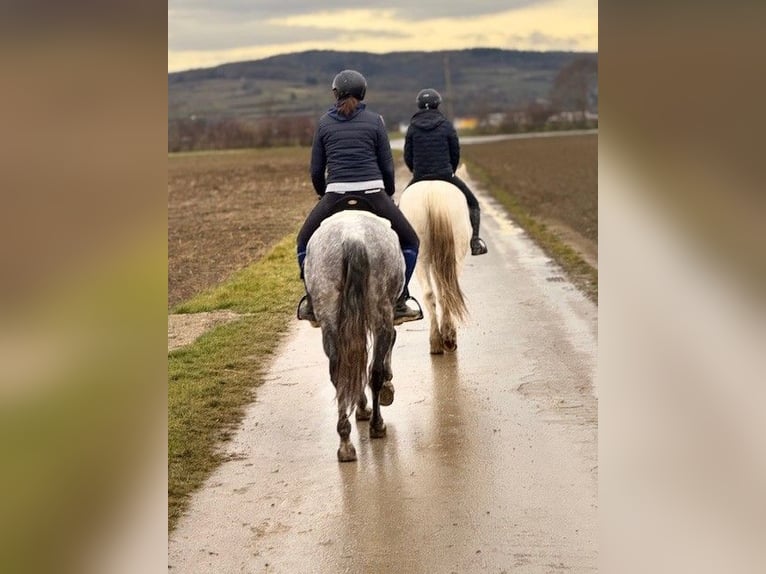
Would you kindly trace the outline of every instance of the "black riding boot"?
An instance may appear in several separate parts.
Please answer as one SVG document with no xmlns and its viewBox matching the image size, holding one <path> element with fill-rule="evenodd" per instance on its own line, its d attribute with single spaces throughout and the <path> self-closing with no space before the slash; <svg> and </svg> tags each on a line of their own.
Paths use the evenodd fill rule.
<svg viewBox="0 0 766 574">
<path fill-rule="evenodd" d="M 297 310 L 297 318 L 300 320 L 306 320 L 311 322 L 312 326 L 318 326 L 315 315 L 314 316 L 313 305 L 311 299 L 309 295 L 305 295 L 300 301 Z"/>
<path fill-rule="evenodd" d="M 472 256 L 486 254 L 488 251 L 486 244 L 479 236 L 480 216 L 480 210 L 477 206 L 473 208 L 469 208 L 469 215 L 472 228 L 472 237 L 470 243 Z"/>
<path fill-rule="evenodd" d="M 296 313 L 297 319 L 310 321 L 313 326 L 318 326 L 314 313 L 313 306 L 310 296 L 306 293 L 300 301 Z M 304 289 L 305 287 L 304 262 L 306 253 L 303 251 L 298 251 L 298 262 L 300 270 L 300 278 L 304 283 Z"/>
<path fill-rule="evenodd" d="M 423 318 L 422 310 L 419 303 L 413 298 L 409 294 L 407 286 L 406 285 L 396 304 L 394 311 L 394 325 L 399 325 L 405 322 L 419 320 Z"/>
</svg>

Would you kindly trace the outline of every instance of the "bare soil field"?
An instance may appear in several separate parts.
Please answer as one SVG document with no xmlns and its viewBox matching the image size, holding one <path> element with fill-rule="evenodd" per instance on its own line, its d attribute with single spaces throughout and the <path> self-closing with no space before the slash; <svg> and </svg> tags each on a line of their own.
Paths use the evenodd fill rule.
<svg viewBox="0 0 766 574">
<path fill-rule="evenodd" d="M 317 199 L 309 178 L 309 148 L 277 148 L 223 152 L 171 154 L 168 161 L 168 304 L 171 308 L 203 290 L 220 283 L 233 273 L 257 260 L 284 236 L 296 231 Z M 596 135 L 514 140 L 463 146 L 463 157 L 481 168 L 497 188 L 504 190 L 535 218 L 557 230 L 557 235 L 595 266 L 597 238 L 597 139 Z M 406 170 L 398 154 L 398 168 Z"/>
<path fill-rule="evenodd" d="M 581 253 L 591 266 L 596 267 L 598 234 L 597 191 L 598 166 L 597 161 L 598 135 L 520 139 L 464 146 L 461 151 L 465 159 L 481 168 L 494 185 L 505 191 L 534 218 L 552 228 L 562 240 Z"/>
<path fill-rule="evenodd" d="M 297 230 L 316 200 L 309 176 L 309 150 L 305 148 L 277 148 L 226 152 L 171 154 L 168 161 L 168 304 L 171 308 L 203 290 L 222 282 L 232 273 L 256 261 L 284 236 Z"/>
</svg>

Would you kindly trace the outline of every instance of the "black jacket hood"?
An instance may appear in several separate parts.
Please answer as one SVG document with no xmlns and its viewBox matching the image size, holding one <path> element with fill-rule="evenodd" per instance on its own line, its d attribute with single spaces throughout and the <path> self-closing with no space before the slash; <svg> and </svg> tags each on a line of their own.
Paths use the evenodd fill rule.
<svg viewBox="0 0 766 574">
<path fill-rule="evenodd" d="M 444 122 L 446 118 L 442 113 L 437 110 L 425 109 L 417 112 L 412 116 L 410 124 L 415 127 L 423 130 L 430 131 L 436 128 Z"/>
</svg>

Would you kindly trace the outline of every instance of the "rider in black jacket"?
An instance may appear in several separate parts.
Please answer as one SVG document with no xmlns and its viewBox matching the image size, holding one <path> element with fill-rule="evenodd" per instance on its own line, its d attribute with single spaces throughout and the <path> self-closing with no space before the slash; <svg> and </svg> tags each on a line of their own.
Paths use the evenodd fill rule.
<svg viewBox="0 0 766 574">
<path fill-rule="evenodd" d="M 416 263 L 419 247 L 419 240 L 415 231 L 391 198 L 395 192 L 394 165 L 390 144 L 383 119 L 380 115 L 366 109 L 366 104 L 362 103 L 366 93 L 367 83 L 362 74 L 353 70 L 344 70 L 335 76 L 331 87 L 336 99 L 335 105 L 319 119 L 313 142 L 310 171 L 312 182 L 320 200 L 308 216 L 297 237 L 297 256 L 303 279 L 303 265 L 309 240 L 324 219 L 341 210 L 363 208 L 389 220 L 400 241 L 405 262 L 405 280 L 404 289 L 395 307 L 395 324 L 424 318 L 419 304 L 409 296 L 408 285 Z M 310 297 L 304 296 L 298 307 L 297 318 L 315 321 Z"/>
<path fill-rule="evenodd" d="M 406 134 L 404 149 L 405 163 L 413 174 L 410 184 L 423 180 L 444 180 L 458 187 L 466 197 L 472 229 L 471 248 L 472 255 L 479 255 L 487 253 L 486 243 L 479 237 L 480 209 L 478 201 L 467 185 L 455 173 L 459 165 L 460 149 L 458 137 L 454 125 L 437 109 L 442 100 L 439 93 L 431 88 L 419 91 L 416 100 L 419 110 L 413 115 Z"/>
</svg>

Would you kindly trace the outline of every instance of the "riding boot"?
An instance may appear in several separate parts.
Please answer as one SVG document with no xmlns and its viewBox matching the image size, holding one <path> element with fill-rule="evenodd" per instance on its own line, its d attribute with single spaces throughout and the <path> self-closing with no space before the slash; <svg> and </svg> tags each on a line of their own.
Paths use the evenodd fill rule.
<svg viewBox="0 0 766 574">
<path fill-rule="evenodd" d="M 296 314 L 298 320 L 307 320 L 311 322 L 313 326 L 318 326 L 313 309 L 313 304 L 309 295 L 307 294 L 302 297 L 299 303 Z M 304 252 L 298 252 L 298 260 L 300 271 L 300 279 L 304 281 L 304 262 L 306 253 Z"/>
<path fill-rule="evenodd" d="M 313 323 L 317 322 L 314 314 L 312 301 L 310 297 L 307 293 L 300 301 L 297 310 L 297 318 L 300 320 L 307 320 Z"/>
<path fill-rule="evenodd" d="M 469 215 L 472 228 L 472 237 L 470 241 L 471 250 L 472 256 L 486 254 L 488 251 L 486 244 L 479 236 L 480 216 L 480 210 L 478 207 L 469 208 Z"/>
<path fill-rule="evenodd" d="M 423 318 L 422 310 L 419 303 L 409 295 L 408 286 L 416 265 L 418 253 L 418 249 L 406 248 L 402 250 L 405 263 L 404 289 L 396 303 L 394 313 L 394 324 L 398 325 L 404 322 L 418 320 Z"/>
<path fill-rule="evenodd" d="M 404 289 L 397 301 L 394 311 L 394 325 L 399 325 L 405 322 L 423 319 L 423 312 L 417 300 L 410 296 L 406 285 Z"/>
</svg>

